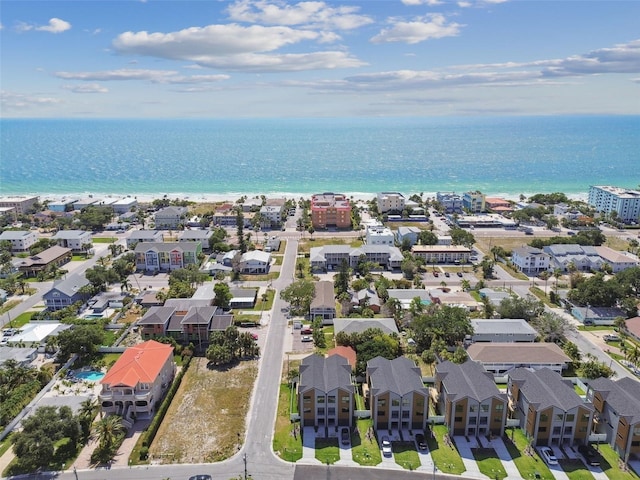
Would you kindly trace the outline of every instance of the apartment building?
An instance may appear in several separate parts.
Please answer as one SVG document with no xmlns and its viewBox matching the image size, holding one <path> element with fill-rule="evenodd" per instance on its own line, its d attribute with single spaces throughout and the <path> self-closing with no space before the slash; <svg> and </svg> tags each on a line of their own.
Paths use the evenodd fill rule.
<svg viewBox="0 0 640 480">
<path fill-rule="evenodd" d="M 404 258 L 401 252 L 397 247 L 388 245 L 363 245 L 360 247 L 354 248 L 347 245 L 327 245 L 323 247 L 312 247 L 310 251 L 310 264 L 312 269 L 318 271 L 338 270 L 345 259 L 350 268 L 355 268 L 363 255 L 367 261 L 378 265 L 382 268 L 392 270 L 400 268 L 402 262 Z"/>
<path fill-rule="evenodd" d="M 463 208 L 473 213 L 481 213 L 486 211 L 486 198 L 484 194 L 479 191 L 470 191 L 464 193 L 462 197 L 462 204 Z"/>
<path fill-rule="evenodd" d="M 468 262 L 472 250 L 462 245 L 414 245 L 411 249 L 411 253 L 415 256 L 423 258 L 426 264 L 435 263 L 456 263 L 454 262 L 464 263 Z"/>
<path fill-rule="evenodd" d="M 198 257 L 202 251 L 202 246 L 200 242 L 178 242 L 156 243 L 143 243 L 137 243 L 135 248 L 136 270 L 155 271 L 169 271 L 186 267 L 188 265 L 198 265 L 199 261 Z"/>
<path fill-rule="evenodd" d="M 33 231 L 27 230 L 15 230 L 17 231 L 8 230 L 0 233 L 0 241 L 9 241 L 11 244 L 11 251 L 17 253 L 29 251 L 29 248 L 38 241 L 38 237 Z"/>
<path fill-rule="evenodd" d="M 395 242 L 395 237 L 392 231 L 388 227 L 378 226 L 368 226 L 366 230 L 366 238 L 365 240 L 367 245 L 388 245 L 393 246 Z"/>
<path fill-rule="evenodd" d="M 325 229 L 329 227 L 342 228 L 351 228 L 351 205 L 349 200 L 344 194 L 327 193 L 319 194 L 313 195 L 311 199 L 311 216 L 312 224 L 315 229 Z"/>
<path fill-rule="evenodd" d="M 616 212 L 618 219 L 624 222 L 636 222 L 640 221 L 640 191 L 612 186 L 591 186 L 588 195 L 588 203 L 595 208 L 596 211 L 608 214 L 612 212 Z"/>
<path fill-rule="evenodd" d="M 441 205 L 446 213 L 461 213 L 463 205 L 462 202 L 462 198 L 460 195 L 453 192 L 437 192 L 436 197 L 437 202 Z"/>
<path fill-rule="evenodd" d="M 59 246 L 69 248 L 74 252 L 84 252 L 92 246 L 92 237 L 91 232 L 80 230 L 59 230 L 51 239 L 56 241 Z"/>
<path fill-rule="evenodd" d="M 378 210 L 380 214 L 391 212 L 400 213 L 404 210 L 405 206 L 405 199 L 404 195 L 398 192 L 382 192 L 377 194 L 377 204 Z"/>
<path fill-rule="evenodd" d="M 515 267 L 520 271 L 526 274 L 537 274 L 543 271 L 549 270 L 550 266 L 551 256 L 540 249 L 528 246 L 522 246 L 524 247 L 515 248 L 512 252 L 512 261 Z"/>
<path fill-rule="evenodd" d="M 5 196 L 0 198 L 0 208 L 13 208 L 17 215 L 22 215 L 33 208 L 34 204 L 39 202 L 39 196 Z"/>
</svg>

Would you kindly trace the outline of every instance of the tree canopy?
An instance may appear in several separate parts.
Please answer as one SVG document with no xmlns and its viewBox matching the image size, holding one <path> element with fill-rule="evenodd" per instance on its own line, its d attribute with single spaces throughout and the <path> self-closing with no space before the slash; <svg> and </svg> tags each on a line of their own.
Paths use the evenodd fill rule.
<svg viewBox="0 0 640 480">
<path fill-rule="evenodd" d="M 370 328 L 361 333 L 357 333 L 348 334 L 341 331 L 336 337 L 336 344 L 344 346 L 350 346 L 356 350 L 357 357 L 356 374 L 361 375 L 365 373 L 367 361 L 379 356 L 392 360 L 400 355 L 400 343 L 397 335 L 388 335 L 384 333 L 378 328 Z"/>
<path fill-rule="evenodd" d="M 304 279 L 300 279 L 292 283 L 280 292 L 280 298 L 285 301 L 291 304 L 291 307 L 294 313 L 305 314 L 309 312 L 310 306 L 315 294 L 315 289 L 312 281 Z"/>
</svg>

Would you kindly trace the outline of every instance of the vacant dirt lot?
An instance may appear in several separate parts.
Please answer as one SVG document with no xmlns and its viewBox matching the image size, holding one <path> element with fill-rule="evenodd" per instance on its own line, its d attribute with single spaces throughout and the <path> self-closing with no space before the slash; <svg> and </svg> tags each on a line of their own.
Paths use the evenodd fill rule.
<svg viewBox="0 0 640 480">
<path fill-rule="evenodd" d="M 206 358 L 194 358 L 170 407 L 150 449 L 150 456 L 153 462 L 168 463 L 194 463 L 218 461 L 229 457 L 236 452 L 244 436 L 245 428 L 245 419 L 258 369 L 257 361 L 246 361 L 234 366 L 228 370 L 209 370 Z"/>
</svg>

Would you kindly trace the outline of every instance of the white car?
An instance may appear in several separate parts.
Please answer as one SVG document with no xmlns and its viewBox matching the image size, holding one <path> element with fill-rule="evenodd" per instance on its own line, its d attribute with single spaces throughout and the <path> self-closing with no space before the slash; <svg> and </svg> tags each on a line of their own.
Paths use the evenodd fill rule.
<svg viewBox="0 0 640 480">
<path fill-rule="evenodd" d="M 381 442 L 383 456 L 388 457 L 392 455 L 392 449 L 390 441 L 388 437 L 389 436 L 383 436 Z"/>
<path fill-rule="evenodd" d="M 551 448 L 550 447 L 542 446 L 544 447 L 540 447 L 540 452 L 542 456 L 548 465 L 557 465 L 558 461 Z"/>
</svg>

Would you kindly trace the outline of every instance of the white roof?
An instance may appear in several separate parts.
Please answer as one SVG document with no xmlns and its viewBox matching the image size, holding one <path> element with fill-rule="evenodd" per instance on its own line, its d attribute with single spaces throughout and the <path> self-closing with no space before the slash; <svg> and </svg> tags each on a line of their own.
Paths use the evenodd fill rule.
<svg viewBox="0 0 640 480">
<path fill-rule="evenodd" d="M 69 329 L 70 325 L 55 322 L 51 323 L 39 323 L 29 323 L 21 328 L 21 333 L 10 337 L 10 342 L 26 342 L 24 343 L 40 342 L 47 338 L 50 335 L 59 331 Z"/>
</svg>

